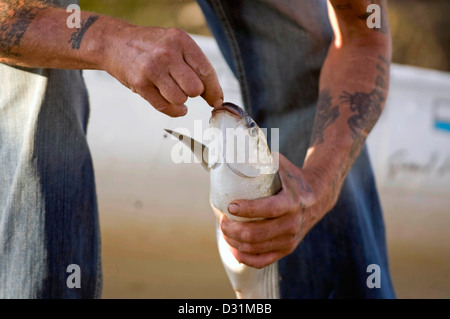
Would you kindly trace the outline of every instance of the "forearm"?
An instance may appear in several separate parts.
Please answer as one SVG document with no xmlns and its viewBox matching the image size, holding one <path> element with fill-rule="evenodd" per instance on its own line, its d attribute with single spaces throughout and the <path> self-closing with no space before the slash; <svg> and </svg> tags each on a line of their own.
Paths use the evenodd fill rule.
<svg viewBox="0 0 450 319">
<path fill-rule="evenodd" d="M 319 97 L 314 126 L 310 145 L 304 165 L 304 169 L 309 169 L 318 177 L 317 181 L 323 184 L 322 188 L 331 186 L 332 190 L 326 194 L 331 198 L 325 201 L 334 205 L 343 182 L 347 174 L 361 150 L 368 135 L 377 121 L 384 107 L 388 92 L 389 82 L 389 66 L 391 58 L 391 45 L 389 31 L 386 24 L 384 32 L 364 29 L 356 35 L 344 35 L 340 43 L 333 42 L 330 48 L 321 73 L 319 88 Z"/>
<path fill-rule="evenodd" d="M 70 15 L 65 8 L 52 7 L 40 1 L 22 1 L 0 0 L 0 5 L 2 9 L 0 16 L 0 63 L 30 67 L 42 67 L 72 69 L 100 69 L 108 42 L 107 38 L 110 32 L 121 28 L 130 27 L 128 23 L 111 17 L 101 16 L 87 12 L 81 12 L 81 28 L 68 28 L 67 19 Z"/>
<path fill-rule="evenodd" d="M 0 0 L 0 63 L 30 67 L 37 67 L 71 69 L 99 69 L 107 71 L 124 85 L 142 97 L 158 110 L 173 117 L 186 115 L 187 108 L 184 104 L 188 97 L 201 96 L 210 106 L 220 106 L 223 102 L 223 93 L 212 65 L 193 39 L 182 30 L 171 28 L 136 26 L 115 18 L 82 12 L 80 28 L 69 28 L 66 23 L 70 15 L 64 8 L 49 7 L 43 0 Z"/>
</svg>

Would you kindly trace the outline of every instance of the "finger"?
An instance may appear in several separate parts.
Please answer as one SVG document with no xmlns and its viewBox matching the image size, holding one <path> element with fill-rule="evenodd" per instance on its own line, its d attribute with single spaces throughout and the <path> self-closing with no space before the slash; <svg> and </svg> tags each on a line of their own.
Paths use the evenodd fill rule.
<svg viewBox="0 0 450 319">
<path fill-rule="evenodd" d="M 241 217 L 254 218 L 275 218 L 294 211 L 295 207 L 293 202 L 285 188 L 280 191 L 280 192 L 275 195 L 269 196 L 254 200 L 240 200 L 234 201 L 229 205 L 228 210 L 231 214 Z"/>
<path fill-rule="evenodd" d="M 204 93 L 205 88 L 202 82 L 199 78 L 197 74 L 183 61 L 183 62 L 171 68 L 170 73 L 173 79 L 181 89 L 184 93 L 186 95 L 190 97 L 194 97 L 199 96 Z"/>
<path fill-rule="evenodd" d="M 217 75 L 213 67 L 207 58 L 202 51 L 193 40 L 192 43 L 187 44 L 184 53 L 184 59 L 186 62 L 194 71 L 198 76 L 202 82 L 204 86 L 204 91 L 202 96 L 208 104 L 214 107 L 220 107 L 223 103 L 223 92 L 218 80 Z"/>
<path fill-rule="evenodd" d="M 263 268 L 277 261 L 286 255 L 285 253 L 278 251 L 274 251 L 258 255 L 247 254 L 240 251 L 234 248 L 230 247 L 231 252 L 238 262 L 245 264 L 245 265 L 259 269 Z"/>
<path fill-rule="evenodd" d="M 187 114 L 187 107 L 184 105 L 174 105 L 168 102 L 160 93 L 158 89 L 153 86 L 149 86 L 145 88 L 145 91 L 137 92 L 139 94 L 145 99 L 157 110 L 169 116 L 174 117 L 178 117 L 183 116 Z"/>
<path fill-rule="evenodd" d="M 273 251 L 284 251 L 293 250 L 297 245 L 297 235 L 282 235 L 267 241 L 253 244 L 237 241 L 228 237 L 224 235 L 225 241 L 232 247 L 243 253 L 256 255 L 266 253 Z"/>
<path fill-rule="evenodd" d="M 182 105 L 187 101 L 187 96 L 169 74 L 164 74 L 166 75 L 162 76 L 155 80 L 155 85 L 158 89 L 162 97 L 172 105 Z"/>
<path fill-rule="evenodd" d="M 220 226 L 223 233 L 227 237 L 239 242 L 252 244 L 265 242 L 283 235 L 291 236 L 295 236 L 300 232 L 301 214 L 286 214 L 276 219 L 268 219 L 260 221 L 248 222 L 241 222 L 226 220 L 223 217 L 220 221 Z"/>
</svg>

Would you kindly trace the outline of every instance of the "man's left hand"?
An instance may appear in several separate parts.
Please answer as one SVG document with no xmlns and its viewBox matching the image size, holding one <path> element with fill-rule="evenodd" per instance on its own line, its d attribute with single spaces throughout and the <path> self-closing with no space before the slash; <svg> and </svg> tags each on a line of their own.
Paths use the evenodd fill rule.
<svg viewBox="0 0 450 319">
<path fill-rule="evenodd" d="M 229 205 L 229 212 L 236 216 L 250 218 L 265 218 L 264 220 L 245 222 L 232 221 L 223 214 L 220 215 L 219 219 L 224 238 L 229 245 L 232 253 L 239 262 L 255 268 L 262 268 L 278 260 L 294 251 L 294 250 L 309 231 L 334 205 L 337 199 L 337 195 L 331 183 L 323 181 L 320 176 L 312 171 L 298 168 L 280 153 L 279 172 L 282 188 L 276 195 L 254 200 L 238 200 Z"/>
</svg>

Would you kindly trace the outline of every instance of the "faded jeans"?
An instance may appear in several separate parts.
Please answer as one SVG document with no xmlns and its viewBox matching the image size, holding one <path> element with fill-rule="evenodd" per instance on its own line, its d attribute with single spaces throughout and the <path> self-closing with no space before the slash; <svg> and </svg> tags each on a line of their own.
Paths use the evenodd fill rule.
<svg viewBox="0 0 450 319">
<path fill-rule="evenodd" d="M 99 297 L 101 293 L 101 274 L 100 237 L 93 168 L 86 138 L 86 132 L 89 110 L 88 98 L 80 70 L 26 69 L 0 64 L 0 279 L 0 298 L 90 298 Z M 67 280 L 73 271 L 67 272 L 67 267 L 73 264 L 80 266 L 81 288 L 68 288 Z"/>
<path fill-rule="evenodd" d="M 101 269 L 100 236 L 93 167 L 86 137 L 89 109 L 88 98 L 81 71 L 75 70 L 40 69 L 20 68 L 0 63 L 0 298 L 100 298 L 102 276 Z M 69 266 L 78 264 L 80 271 L 80 288 L 68 288 L 67 279 L 71 284 L 77 281 L 70 275 L 78 275 Z M 77 0 L 49 0 L 53 4 L 63 8 Z"/>
<path fill-rule="evenodd" d="M 279 128 L 280 140 L 280 152 L 301 168 L 309 145 L 318 94 L 319 73 L 332 38 L 332 33 L 325 0 L 269 0 L 247 1 L 221 0 L 198 0 L 213 33 L 225 58 L 239 81 L 245 106 L 261 128 Z M 389 271 L 383 218 L 367 149 L 364 148 L 345 180 L 337 204 L 305 237 L 294 252 L 278 261 L 281 298 L 395 298 Z M 367 267 L 373 264 L 380 266 L 380 288 L 368 287 L 367 280 L 373 271 Z"/>
</svg>

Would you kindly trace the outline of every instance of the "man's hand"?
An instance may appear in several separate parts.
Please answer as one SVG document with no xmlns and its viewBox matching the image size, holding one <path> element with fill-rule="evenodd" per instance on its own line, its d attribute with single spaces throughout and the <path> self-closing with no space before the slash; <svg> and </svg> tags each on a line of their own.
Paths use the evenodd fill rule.
<svg viewBox="0 0 450 319">
<path fill-rule="evenodd" d="M 334 205 L 337 199 L 337 194 L 331 185 L 327 184 L 314 172 L 300 169 L 280 154 L 279 173 L 282 184 L 282 190 L 275 195 L 255 200 L 242 200 L 234 201 L 229 207 L 229 212 L 236 216 L 251 218 L 266 218 L 265 220 L 249 222 L 237 222 L 229 220 L 223 213 L 219 218 L 224 238 L 230 246 L 230 250 L 238 261 L 252 267 L 261 268 L 274 262 L 291 253 L 308 232 Z"/>
<path fill-rule="evenodd" d="M 27 67 L 73 69 L 100 69 L 108 72 L 133 91 L 139 94 L 161 112 L 173 117 L 185 115 L 188 110 L 184 104 L 188 97 L 202 96 L 210 106 L 222 106 L 223 93 L 212 65 L 194 41 L 182 30 L 153 27 L 136 26 L 119 19 L 81 11 L 81 28 L 75 29 L 69 28 L 66 23 L 68 14 L 64 8 L 53 7 L 40 0 L 0 0 L 0 63 Z"/>
<path fill-rule="evenodd" d="M 223 93 L 214 69 L 202 51 L 189 35 L 178 29 L 170 29 L 155 27 L 146 27 L 130 26 L 123 29 L 111 39 L 111 44 L 105 51 L 105 59 L 103 68 L 136 93 L 140 95 L 150 103 L 158 110 L 173 117 L 186 115 L 187 109 L 184 104 L 188 97 L 202 96 L 211 106 L 220 106 L 223 102 Z"/>
</svg>

